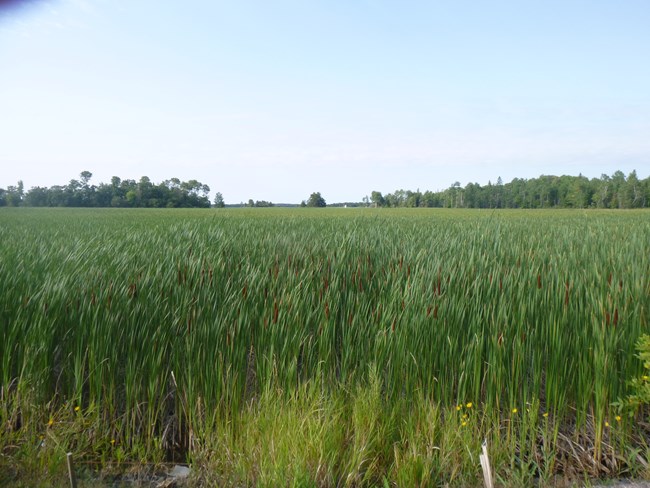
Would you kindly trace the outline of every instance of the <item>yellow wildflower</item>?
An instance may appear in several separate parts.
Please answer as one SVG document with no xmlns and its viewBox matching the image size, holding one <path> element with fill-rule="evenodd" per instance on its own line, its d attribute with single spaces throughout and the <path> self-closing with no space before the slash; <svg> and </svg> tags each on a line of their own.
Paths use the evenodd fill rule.
<svg viewBox="0 0 650 488">
<path fill-rule="evenodd" d="M 79 407 L 81 406 L 75 406 L 74 410 L 75 412 L 79 412 L 81 408 Z"/>
<path fill-rule="evenodd" d="M 50 426 L 52 426 L 54 423 L 54 421 L 52 417 L 50 417 L 47 425 Z"/>
<path fill-rule="evenodd" d="M 610 425 L 608 421 L 605 421 L 605 427 L 609 427 Z"/>
<path fill-rule="evenodd" d="M 621 421 L 621 416 L 619 415 L 618 414 L 615 418 L 616 421 L 619 422 Z"/>
<path fill-rule="evenodd" d="M 464 421 L 461 423 L 461 427 L 462 425 L 463 427 L 467 425 L 467 423 L 468 422 Z"/>
<path fill-rule="evenodd" d="M 519 411 L 518 410 L 517 408 L 513 408 L 512 411 L 513 414 L 515 414 Z"/>
<path fill-rule="evenodd" d="M 466 404 L 466 408 L 471 409 L 473 405 L 473 403 L 472 402 L 469 402 Z"/>
<path fill-rule="evenodd" d="M 544 412 L 543 415 L 544 418 L 547 418 L 549 416 L 548 412 Z"/>
<path fill-rule="evenodd" d="M 462 409 L 462 405 L 457 405 L 456 408 L 457 411 L 460 411 Z"/>
<path fill-rule="evenodd" d="M 116 441 L 114 440 L 116 439 L 111 439 L 110 443 L 112 444 L 110 445 L 114 445 Z"/>
</svg>

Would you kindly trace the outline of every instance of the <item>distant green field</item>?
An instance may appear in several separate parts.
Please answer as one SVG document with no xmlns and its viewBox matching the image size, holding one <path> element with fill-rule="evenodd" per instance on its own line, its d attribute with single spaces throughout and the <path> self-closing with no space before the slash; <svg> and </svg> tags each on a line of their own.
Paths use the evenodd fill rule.
<svg viewBox="0 0 650 488">
<path fill-rule="evenodd" d="M 216 210 L 0 209 L 0 383 L 2 387 L 1 422 L 8 427 L 0 436 L 0 467 L 19 476 L 24 464 L 71 450 L 86 462 L 115 467 L 130 461 L 188 460 L 208 483 L 263 485 L 285 484 L 332 486 L 469 484 L 481 482 L 478 455 L 484 437 L 494 449 L 494 469 L 501 477 L 523 481 L 555 475 L 610 476 L 642 469 L 634 453 L 647 460 L 641 423 L 644 413 L 618 418 L 612 403 L 627 393 L 627 380 L 642 375 L 642 364 L 635 356 L 635 342 L 650 329 L 650 213 L 646 211 L 495 211 L 424 209 L 224 209 Z M 48 447 L 32 452 L 39 439 Z"/>
</svg>

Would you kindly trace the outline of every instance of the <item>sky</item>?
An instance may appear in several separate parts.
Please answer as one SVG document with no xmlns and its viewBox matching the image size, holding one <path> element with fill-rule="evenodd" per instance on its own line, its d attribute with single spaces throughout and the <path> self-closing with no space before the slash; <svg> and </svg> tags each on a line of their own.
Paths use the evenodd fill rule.
<svg viewBox="0 0 650 488">
<path fill-rule="evenodd" d="M 455 183 L 508 181 L 551 174 L 596 177 L 620 170 L 650 176 L 650 2 L 646 0 L 257 0 L 168 1 L 140 0 L 34 0 L 25 3 L 0 1 L 0 188 L 23 181 L 25 188 L 66 184 L 86 169 L 94 174 L 91 183 L 109 182 L 112 175 L 137 180 L 146 175 L 157 183 L 170 178 L 195 179 L 222 193 L 227 204 L 261 199 L 278 203 L 298 203 L 317 190 L 329 202 L 358 201 L 375 190 L 385 193 L 400 189 L 441 190 Z"/>
</svg>

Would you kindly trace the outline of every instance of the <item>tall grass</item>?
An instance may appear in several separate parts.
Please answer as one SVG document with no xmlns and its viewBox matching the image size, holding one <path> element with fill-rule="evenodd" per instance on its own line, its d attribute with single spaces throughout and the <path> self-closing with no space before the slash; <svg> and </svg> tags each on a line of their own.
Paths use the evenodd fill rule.
<svg viewBox="0 0 650 488">
<path fill-rule="evenodd" d="M 611 403 L 626 393 L 626 380 L 640 373 L 642 364 L 634 358 L 634 343 L 647 328 L 650 299 L 650 222 L 647 212 L 504 211 L 500 212 L 421 210 L 240 210 L 194 211 L 7 209 L 0 212 L 0 378 L 3 393 L 2 420 L 12 431 L 54 429 L 55 425 L 44 426 L 51 416 L 92 415 L 102 427 L 96 441 L 118 446 L 128 459 L 207 459 L 219 465 L 223 478 L 270 485 L 285 477 L 327 485 L 396 482 L 474 479 L 477 464 L 453 449 L 467 450 L 487 435 L 500 450 L 495 456 L 501 470 L 527 472 L 533 477 L 577 467 L 596 474 L 629 468 L 624 454 L 642 446 L 632 423 L 616 422 Z M 287 440 L 299 436 L 312 441 L 309 458 L 298 464 Z M 284 444 L 284 457 L 266 447 L 254 456 L 247 440 L 255 438 L 252 429 L 268 443 Z M 589 460 L 582 468 L 564 458 L 566 442 L 581 446 Z M 232 459 L 206 454 L 220 444 Z M 442 468 L 455 454 L 457 472 Z M 338 428 L 323 416 L 323 411 L 340 420 Z"/>
</svg>

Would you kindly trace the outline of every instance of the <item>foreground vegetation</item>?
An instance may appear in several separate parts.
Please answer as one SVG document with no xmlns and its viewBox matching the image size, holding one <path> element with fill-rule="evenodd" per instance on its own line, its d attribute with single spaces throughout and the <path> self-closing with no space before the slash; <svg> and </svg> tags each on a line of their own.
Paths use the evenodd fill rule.
<svg viewBox="0 0 650 488">
<path fill-rule="evenodd" d="M 127 471 L 133 463 L 190 462 L 199 482 L 244 485 L 476 485 L 480 483 L 479 446 L 487 438 L 494 471 L 503 485 L 529 485 L 533 479 L 646 476 L 650 430 L 644 408 L 620 412 L 612 403 L 629 394 L 627 380 L 647 381 L 634 344 L 647 329 L 650 300 L 650 221 L 647 211 L 474 211 L 357 209 L 150 210 L 3 209 L 0 213 L 0 411 L 0 472 L 9 480 L 62 475 L 67 451 L 72 451 L 81 467 L 104 472 Z"/>
</svg>

